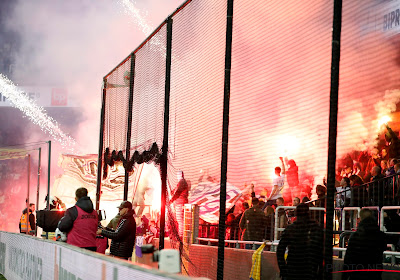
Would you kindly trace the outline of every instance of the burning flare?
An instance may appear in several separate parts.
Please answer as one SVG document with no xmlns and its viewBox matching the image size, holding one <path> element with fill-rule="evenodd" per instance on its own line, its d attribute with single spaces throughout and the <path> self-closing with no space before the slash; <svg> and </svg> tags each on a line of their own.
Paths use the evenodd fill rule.
<svg viewBox="0 0 400 280">
<path fill-rule="evenodd" d="M 387 115 L 385 115 L 381 117 L 378 121 L 378 129 L 381 129 L 382 125 L 386 125 L 389 122 L 393 120 Z"/>
</svg>

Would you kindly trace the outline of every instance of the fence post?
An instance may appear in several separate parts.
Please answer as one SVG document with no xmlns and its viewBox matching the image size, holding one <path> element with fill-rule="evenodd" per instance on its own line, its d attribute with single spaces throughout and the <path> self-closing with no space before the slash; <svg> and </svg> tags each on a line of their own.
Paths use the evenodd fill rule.
<svg viewBox="0 0 400 280">
<path fill-rule="evenodd" d="M 38 151 L 38 171 L 37 175 L 38 175 L 37 179 L 37 183 L 36 200 L 36 209 L 38 209 L 39 201 L 39 195 L 40 185 L 41 167 L 41 149 L 39 146 Z M 37 236 L 37 225 L 35 228 L 35 236 Z"/>
<path fill-rule="evenodd" d="M 220 198 L 220 207 L 218 243 L 218 252 L 217 275 L 217 280 L 223 280 L 224 260 L 224 253 L 225 245 L 224 239 L 225 233 L 226 199 L 227 163 L 228 141 L 229 117 L 230 93 L 231 62 L 232 48 L 233 11 L 233 0 L 227 0 L 227 12 L 226 35 L 225 64 L 224 89 L 223 118 L 222 141 L 221 164 Z"/>
<path fill-rule="evenodd" d="M 160 228 L 160 235 L 159 250 L 164 249 L 165 221 L 165 209 L 166 205 L 167 185 L 167 174 L 168 152 L 168 138 L 169 118 L 170 84 L 171 71 L 172 43 L 172 26 L 173 21 L 171 15 L 167 20 L 167 37 L 166 60 L 165 87 L 164 110 L 164 127 L 163 140 L 162 153 L 160 165 L 161 173 L 161 205 Z"/>
<path fill-rule="evenodd" d="M 99 210 L 100 196 L 101 189 L 102 171 L 103 156 L 104 134 L 105 112 L 106 95 L 107 81 L 107 79 L 103 77 L 102 103 L 101 112 L 100 124 L 99 141 L 98 157 L 97 168 L 97 172 L 96 193 L 96 210 Z"/>
<path fill-rule="evenodd" d="M 126 153 L 125 157 L 126 161 L 126 166 L 124 166 L 125 174 L 124 188 L 123 199 L 124 201 L 127 200 L 128 189 L 129 185 L 129 171 L 127 167 L 128 167 L 130 159 L 131 136 L 132 128 L 133 95 L 134 91 L 135 63 L 135 59 L 136 57 L 134 52 L 132 52 L 131 55 L 130 76 L 129 97 L 128 114 L 128 118 L 126 144 Z"/>
<path fill-rule="evenodd" d="M 338 99 L 339 77 L 340 53 L 341 24 L 342 18 L 342 0 L 334 0 L 333 28 L 332 37 L 332 48 L 331 71 L 330 107 L 329 126 L 328 153 L 328 165 L 327 172 L 328 176 L 327 181 L 327 193 L 326 216 L 326 222 L 324 254 L 325 267 L 324 268 L 324 279 L 332 279 L 333 247 L 332 241 L 333 233 L 333 218 L 334 204 L 335 182 L 336 154 L 337 126 Z"/>
</svg>

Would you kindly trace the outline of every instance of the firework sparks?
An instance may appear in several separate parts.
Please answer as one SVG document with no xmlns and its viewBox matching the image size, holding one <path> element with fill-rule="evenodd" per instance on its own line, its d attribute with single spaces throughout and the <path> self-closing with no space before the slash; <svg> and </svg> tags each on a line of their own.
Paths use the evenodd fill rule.
<svg viewBox="0 0 400 280">
<path fill-rule="evenodd" d="M 131 16 L 134 21 L 134 23 L 138 25 L 143 33 L 147 36 L 149 36 L 153 30 L 154 28 L 148 24 L 147 23 L 145 19 L 141 14 L 140 12 L 130 0 L 119 0 L 118 2 L 123 6 L 124 10 L 124 11 L 127 15 Z"/>
<path fill-rule="evenodd" d="M 146 36 L 150 36 L 150 34 L 154 31 L 154 27 L 150 25 L 146 22 L 146 20 L 141 14 L 139 10 L 135 7 L 134 3 L 129 0 L 118 0 L 119 4 L 123 7 L 125 14 L 129 15 L 133 20 L 134 24 L 138 25 L 140 29 L 144 34 Z M 150 46 L 155 46 L 155 49 L 160 52 L 163 56 L 165 59 L 166 55 L 166 49 L 165 42 L 162 42 L 158 36 L 152 38 L 149 42 Z M 174 60 L 178 59 L 178 58 L 173 52 L 171 56 L 173 61 Z"/>
<path fill-rule="evenodd" d="M 0 91 L 11 103 L 14 107 L 22 111 L 32 122 L 40 127 L 42 131 L 51 135 L 53 139 L 61 143 L 62 146 L 72 151 L 75 144 L 75 140 L 71 137 L 63 132 L 60 128 L 58 124 L 54 119 L 47 115 L 46 111 L 27 96 L 27 94 L 21 90 L 10 80 L 7 77 L 0 73 Z"/>
</svg>

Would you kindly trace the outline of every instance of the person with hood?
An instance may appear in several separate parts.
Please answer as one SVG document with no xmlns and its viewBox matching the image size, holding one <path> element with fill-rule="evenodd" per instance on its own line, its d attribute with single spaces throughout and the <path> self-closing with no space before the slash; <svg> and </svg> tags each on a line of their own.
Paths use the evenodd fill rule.
<svg viewBox="0 0 400 280">
<path fill-rule="evenodd" d="M 135 211 L 132 208 L 132 203 L 128 201 L 123 201 L 119 207 L 119 213 L 121 218 L 115 231 L 109 228 L 101 229 L 101 228 L 97 230 L 97 234 L 101 235 L 110 239 L 111 239 L 110 255 L 119 258 L 128 260 L 132 256 L 133 250 L 135 244 L 136 232 L 136 222 L 134 218 Z"/>
<path fill-rule="evenodd" d="M 79 247 L 93 251 L 96 251 L 96 232 L 98 225 L 98 215 L 93 206 L 91 199 L 87 196 L 88 192 L 86 188 L 78 188 L 75 193 L 76 205 L 66 210 L 64 217 L 58 222 L 58 229 L 62 232 L 67 232 L 67 243 Z"/>
<path fill-rule="evenodd" d="M 356 231 L 350 237 L 344 260 L 343 270 L 350 272 L 345 272 L 341 275 L 343 280 L 351 279 L 349 280 L 367 279 L 371 280 L 376 279 L 381 279 L 381 271 L 376 271 L 377 270 L 382 270 L 383 268 L 382 262 L 383 258 L 383 253 L 385 250 L 387 245 L 386 240 L 386 236 L 379 228 L 371 210 L 367 209 L 362 209 L 360 212 L 360 218 L 361 220 Z M 376 270 L 374 271 L 353 271 L 356 270 L 364 270 L 366 269 Z"/>
<path fill-rule="evenodd" d="M 296 221 L 285 229 L 278 244 L 276 256 L 282 279 L 288 280 L 293 279 L 307 279 L 311 280 L 316 279 L 321 279 L 323 266 L 323 229 L 317 222 L 310 219 L 309 208 L 307 204 L 301 203 L 295 208 Z M 288 254 L 285 260 L 285 252 L 288 248 Z"/>
<path fill-rule="evenodd" d="M 29 218 L 27 212 L 27 208 L 24 209 L 21 216 L 19 224 L 19 229 L 21 234 L 22 233 L 32 235 L 34 235 L 36 230 L 35 217 L 33 213 L 35 210 L 35 205 L 34 203 L 30 203 L 29 206 Z"/>
</svg>

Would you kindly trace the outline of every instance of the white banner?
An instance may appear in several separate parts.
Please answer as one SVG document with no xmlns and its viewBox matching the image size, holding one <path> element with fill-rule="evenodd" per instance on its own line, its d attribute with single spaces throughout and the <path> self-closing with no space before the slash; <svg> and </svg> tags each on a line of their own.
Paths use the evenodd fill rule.
<svg viewBox="0 0 400 280">
<path fill-rule="evenodd" d="M 191 279 L 191 278 L 173 274 L 163 273 L 155 269 L 148 269 L 141 265 L 139 266 L 129 262 L 113 258 L 97 253 L 92 252 L 60 242 L 45 240 L 21 234 L 2 232 L 0 230 L 0 273 L 8 279 L 35 280 L 51 280 L 74 279 L 79 280 L 90 279 L 112 279 L 116 280 L 129 279 Z"/>
<path fill-rule="evenodd" d="M 189 201 L 191 204 L 195 204 L 199 205 L 199 217 L 209 223 L 216 224 L 219 220 L 220 196 L 220 183 L 218 182 L 203 181 L 198 184 L 190 193 Z M 240 197 L 242 193 L 240 189 L 229 183 L 226 183 L 226 209 L 227 211 L 232 208 Z"/>
</svg>

